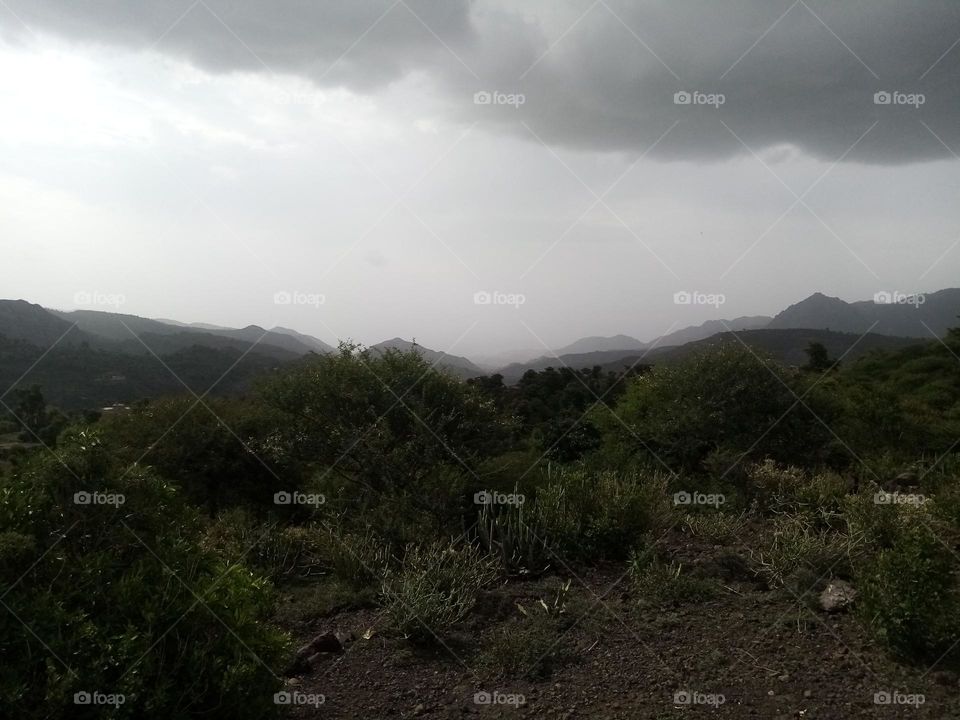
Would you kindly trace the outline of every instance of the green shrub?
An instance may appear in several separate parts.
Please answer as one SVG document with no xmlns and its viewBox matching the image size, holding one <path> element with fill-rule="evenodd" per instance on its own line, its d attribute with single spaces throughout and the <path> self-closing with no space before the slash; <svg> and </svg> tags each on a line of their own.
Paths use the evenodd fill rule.
<svg viewBox="0 0 960 720">
<path fill-rule="evenodd" d="M 501 448 L 502 430 L 492 403 L 476 389 L 433 367 L 415 348 L 408 352 L 389 350 L 382 353 L 344 344 L 337 353 L 310 356 L 266 383 L 259 393 L 266 403 L 286 417 L 275 439 L 285 454 L 336 475 L 362 493 L 377 493 L 392 489 L 413 488 L 441 467 L 475 466 Z"/>
<path fill-rule="evenodd" d="M 650 547 L 631 552 L 628 569 L 633 585 L 639 595 L 640 606 L 668 604 L 677 605 L 693 602 L 701 602 L 712 598 L 716 593 L 716 585 L 704 579 L 693 577 L 682 572 L 682 566 L 672 562 L 665 562 L 658 558 L 655 549 Z"/>
<path fill-rule="evenodd" d="M 434 639 L 459 621 L 463 620 L 476 603 L 478 592 L 497 577 L 499 569 L 496 560 L 469 544 L 457 546 L 442 541 L 427 544 L 409 546 L 397 568 L 388 570 L 382 586 L 382 596 L 392 629 L 411 639 L 419 641 Z"/>
<path fill-rule="evenodd" d="M 603 433 L 607 449 L 619 457 L 625 449 L 634 454 L 652 456 L 676 470 L 700 471 L 706 459 L 718 449 L 751 457 L 770 457 L 782 462 L 810 462 L 831 437 L 806 405 L 829 422 L 831 415 L 819 391 L 814 389 L 804 399 L 805 405 L 797 404 L 796 397 L 805 393 L 806 380 L 731 340 L 672 363 L 657 364 L 650 372 L 632 379 L 612 413 L 602 408 L 591 416 Z"/>
<path fill-rule="evenodd" d="M 631 548 L 644 541 L 647 533 L 668 524 L 671 513 L 665 479 L 655 475 L 648 476 L 628 475 L 610 471 L 591 473 L 576 469 L 559 469 L 548 484 L 541 488 L 536 498 L 536 511 L 546 542 L 563 557 L 578 560 L 625 559 Z"/>
<path fill-rule="evenodd" d="M 535 512 L 532 521 L 524 503 L 498 504 L 489 503 L 481 506 L 473 531 L 468 534 L 469 539 L 477 541 L 489 554 L 497 557 L 503 569 L 510 575 L 539 575 L 551 565 L 552 554 L 545 545 Z"/>
<path fill-rule="evenodd" d="M 744 514 L 737 515 L 724 512 L 699 513 L 689 514 L 684 519 L 683 524 L 686 530 L 696 537 L 701 537 L 718 544 L 731 542 L 740 536 L 747 524 L 747 520 Z"/>
<path fill-rule="evenodd" d="M 328 524 L 324 528 L 327 543 L 326 562 L 334 577 L 341 582 L 356 590 L 364 589 L 372 585 L 380 585 L 389 566 L 391 559 L 389 547 L 378 535 L 369 529 L 363 530 L 347 531 Z"/>
<path fill-rule="evenodd" d="M 513 680 L 523 677 L 542 679 L 549 676 L 556 668 L 572 657 L 568 641 L 564 634 L 573 621 L 566 616 L 541 612 L 535 612 L 525 616 L 521 615 L 488 630 L 481 635 L 481 649 L 477 659 L 478 666 Z"/>
<path fill-rule="evenodd" d="M 205 533 L 204 546 L 216 552 L 229 562 L 243 563 L 258 571 L 275 582 L 320 574 L 325 568 L 326 532 L 315 526 L 295 526 L 279 527 L 273 522 L 259 522 L 250 513 L 240 507 L 221 513 Z"/>
<path fill-rule="evenodd" d="M 857 584 L 860 591 L 859 606 L 860 615 L 876 636 L 899 654 L 929 661 L 940 660 L 944 653 L 952 651 L 949 661 L 958 661 L 957 643 L 960 639 L 960 593 L 955 555 L 924 524 L 904 525 L 891 547 L 881 549 L 876 556 L 863 563 L 857 574 Z"/>
<path fill-rule="evenodd" d="M 821 578 L 827 576 L 849 576 L 851 569 L 851 559 L 858 546 L 858 540 L 844 533 L 819 528 L 804 516 L 777 516 L 762 542 L 763 548 L 754 555 L 757 573 L 771 586 L 789 586 L 789 580 L 799 572 L 805 577 Z"/>
<path fill-rule="evenodd" d="M 272 612 L 271 586 L 240 565 L 229 566 L 200 544 L 200 518 L 182 503 L 174 487 L 145 469 L 115 467 L 96 434 L 80 431 L 63 435 L 56 458 L 44 452 L 13 477 L 0 479 L 0 557 L 7 610 L 0 614 L 0 644 L 4 649 L 4 672 L 0 677 L 0 692 L 16 718 L 92 718 L 98 707 L 74 705 L 74 693 L 95 691 L 125 695 L 125 703 L 111 716 L 146 718 L 196 717 L 219 713 L 238 718 L 262 718 L 276 713 L 273 695 L 283 684 L 275 672 L 284 665 L 287 640 L 264 621 Z M 83 491 L 114 503 L 83 502 Z"/>
<path fill-rule="evenodd" d="M 824 472 L 810 474 L 796 467 L 782 466 L 769 459 L 748 468 L 747 479 L 758 506 L 763 512 L 776 515 L 802 515 L 819 527 L 834 527 L 839 525 L 845 499 L 848 492 L 848 483 L 836 473 Z"/>
</svg>

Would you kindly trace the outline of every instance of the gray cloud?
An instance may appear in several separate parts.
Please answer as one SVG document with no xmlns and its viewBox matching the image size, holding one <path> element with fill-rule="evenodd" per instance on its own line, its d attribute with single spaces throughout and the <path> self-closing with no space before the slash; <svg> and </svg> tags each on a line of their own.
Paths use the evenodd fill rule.
<svg viewBox="0 0 960 720">
<path fill-rule="evenodd" d="M 893 164 L 948 158 L 960 149 L 960 16 L 960 5 L 951 0 L 853 2 L 736 0 L 721 3 L 704 0 L 529 2 L 521 7 L 496 0 L 293 1 L 263 3 L 250 0 L 144 0 L 135 3 L 116 0 L 17 0 L 9 5 L 31 28 L 82 40 L 156 50 L 180 56 L 207 70 L 295 73 L 324 86 L 337 85 L 368 93 L 416 72 L 432 82 L 448 114 L 536 142 L 534 134 L 548 144 L 586 150 L 643 152 L 674 123 L 678 124 L 650 155 L 667 159 L 716 159 L 788 144 L 820 159 L 837 160 L 873 125 L 871 132 L 844 158 L 848 161 Z M 473 93 L 486 90 L 525 95 L 522 107 L 474 105 Z M 725 102 L 719 107 L 674 104 L 674 94 L 680 91 L 723 94 Z M 874 94 L 881 91 L 924 95 L 922 106 L 874 104 Z"/>
</svg>

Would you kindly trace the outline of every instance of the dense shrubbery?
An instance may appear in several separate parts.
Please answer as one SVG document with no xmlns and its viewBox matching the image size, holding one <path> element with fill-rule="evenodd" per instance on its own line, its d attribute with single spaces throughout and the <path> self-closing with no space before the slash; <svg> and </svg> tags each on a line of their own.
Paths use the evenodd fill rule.
<svg viewBox="0 0 960 720">
<path fill-rule="evenodd" d="M 960 525 L 960 488 L 956 458 L 922 453 L 925 437 L 939 450 L 956 423 L 959 388 L 935 350 L 903 351 L 908 370 L 898 370 L 890 357 L 876 357 L 838 372 L 790 371 L 729 344 L 628 379 L 598 371 L 533 373 L 512 389 L 493 379 L 465 384 L 437 371 L 416 354 L 366 352 L 347 346 L 331 356 L 311 358 L 271 379 L 248 398 L 229 400 L 156 400 L 59 436 L 58 458 L 31 450 L 0 483 L 0 567 L 11 612 L 0 617 L 0 638 L 10 670 L 0 682 L 23 716 L 77 716 L 71 693 L 87 689 L 128 695 L 120 716 L 269 715 L 285 655 L 284 639 L 269 622 L 277 585 L 286 597 L 309 598 L 310 608 L 284 607 L 280 616 L 300 621 L 345 606 L 381 604 L 393 637 L 432 642 L 476 615 L 474 605 L 494 583 L 602 563 L 625 563 L 640 605 L 665 606 L 712 599 L 718 588 L 654 542 L 667 531 L 721 545 L 748 541 L 742 561 L 750 577 L 806 603 L 829 578 L 849 579 L 860 589 L 859 614 L 874 635 L 901 656 L 934 660 L 960 638 L 960 605 L 956 555 Z M 570 618 L 559 599 L 483 631 L 481 666 L 540 675 L 565 656 L 561 637 Z M 877 502 L 878 483 L 916 485 L 934 499 L 918 506 Z M 671 492 L 695 488 L 725 494 L 724 508 L 673 506 Z M 124 506 L 76 505 L 72 493 L 83 490 L 124 494 Z M 273 493 L 283 490 L 323 494 L 320 506 L 276 504 Z M 475 504 L 480 490 L 523 496 L 523 503 Z M 865 464 L 845 446 L 865 447 Z M 595 398 L 617 399 L 613 414 Z"/>
<path fill-rule="evenodd" d="M 632 381 L 611 414 L 600 410 L 594 417 L 605 433 L 607 449 L 612 457 L 627 458 L 645 455 L 677 471 L 698 471 L 711 454 L 721 451 L 758 458 L 770 458 L 785 462 L 810 462 L 816 459 L 816 451 L 826 443 L 828 433 L 813 413 L 830 420 L 830 411 L 815 388 L 807 387 L 807 379 L 789 373 L 772 361 L 758 357 L 753 351 L 731 344 L 700 353 L 675 364 L 660 366 Z"/>
<path fill-rule="evenodd" d="M 161 718 L 219 711 L 234 717 L 264 717 L 274 710 L 272 694 L 281 684 L 271 668 L 279 666 L 286 646 L 282 636 L 262 622 L 270 611 L 270 589 L 240 565 L 230 565 L 199 546 L 199 519 L 170 485 L 142 467 L 126 471 L 114 464 L 96 434 L 79 432 L 61 440 L 58 458 L 42 453 L 16 477 L 0 484 L 0 519 L 5 613 L 0 614 L 0 643 L 4 648 L 3 697 L 17 707 L 17 717 L 84 717 L 89 708 L 74 705 L 73 693 L 96 691 L 127 696 L 116 716 Z M 99 499 L 124 497 L 121 505 L 75 502 L 75 493 L 100 493 Z"/>
<path fill-rule="evenodd" d="M 430 640 L 465 618 L 476 602 L 478 592 L 497 578 L 498 568 L 496 560 L 471 545 L 456 545 L 439 541 L 408 547 L 397 567 L 388 569 L 382 588 L 385 606 L 393 629 L 414 640 Z"/>
</svg>

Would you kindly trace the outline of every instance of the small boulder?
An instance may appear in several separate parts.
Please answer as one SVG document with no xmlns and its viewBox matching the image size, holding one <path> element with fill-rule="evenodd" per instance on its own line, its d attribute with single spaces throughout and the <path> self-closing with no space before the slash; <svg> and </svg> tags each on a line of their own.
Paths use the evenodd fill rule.
<svg viewBox="0 0 960 720">
<path fill-rule="evenodd" d="M 847 609 L 855 600 L 857 592 L 848 582 L 841 580 L 832 580 L 821 593 L 819 597 L 820 607 L 827 612 L 838 612 Z"/>
</svg>

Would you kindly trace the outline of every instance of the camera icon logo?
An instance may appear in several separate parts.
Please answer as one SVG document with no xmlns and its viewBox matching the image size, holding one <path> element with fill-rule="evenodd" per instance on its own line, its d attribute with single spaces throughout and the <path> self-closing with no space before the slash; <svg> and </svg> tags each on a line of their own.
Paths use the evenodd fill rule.
<svg viewBox="0 0 960 720">
<path fill-rule="evenodd" d="M 492 503 L 493 499 L 492 495 L 488 491 L 484 490 L 474 494 L 474 503 L 478 505 L 487 505 Z"/>
<path fill-rule="evenodd" d="M 879 91 L 874 94 L 874 103 L 877 105 L 890 105 L 892 101 L 892 96 L 890 92 L 886 91 Z"/>
<path fill-rule="evenodd" d="M 478 305 L 488 305 L 492 303 L 492 296 L 490 292 L 484 291 L 479 291 L 473 294 L 474 303 Z"/>
<path fill-rule="evenodd" d="M 293 297 L 290 292 L 283 291 L 279 291 L 274 294 L 274 304 L 279 305 L 288 305 L 292 304 Z"/>
<path fill-rule="evenodd" d="M 491 93 L 487 91 L 479 91 L 474 94 L 474 104 L 479 105 L 488 105 L 492 104 L 493 98 Z"/>
<path fill-rule="evenodd" d="M 687 690 L 679 690 L 674 693 L 674 704 L 681 705 L 687 705 L 691 704 L 692 700 L 691 693 Z"/>
<path fill-rule="evenodd" d="M 93 497 L 91 493 L 86 491 L 81 491 L 74 493 L 73 499 L 75 504 L 80 505 L 87 505 L 91 504 Z"/>
<path fill-rule="evenodd" d="M 292 694 L 288 691 L 282 691 L 274 694 L 273 697 L 274 703 L 278 705 L 290 705 L 292 701 Z"/>
<path fill-rule="evenodd" d="M 680 305 L 690 305 L 692 302 L 692 296 L 690 292 L 684 291 L 681 291 L 674 293 L 673 298 L 675 304 Z"/>
<path fill-rule="evenodd" d="M 692 96 L 690 92 L 684 91 L 679 91 L 674 94 L 673 102 L 677 105 L 690 105 L 692 102 Z"/>
<path fill-rule="evenodd" d="M 681 491 L 673 494 L 674 505 L 689 505 L 692 501 L 692 497 L 690 493 L 686 491 Z"/>
<path fill-rule="evenodd" d="M 279 491 L 274 494 L 274 504 L 281 505 L 290 505 L 293 499 L 291 493 L 284 491 Z"/>
<path fill-rule="evenodd" d="M 474 694 L 474 703 L 481 705 L 489 705 L 492 701 L 492 697 L 490 692 L 485 691 L 481 691 Z"/>
<path fill-rule="evenodd" d="M 85 691 L 75 692 L 73 698 L 74 704 L 81 705 L 88 705 L 92 703 L 92 696 L 90 692 Z"/>
</svg>

